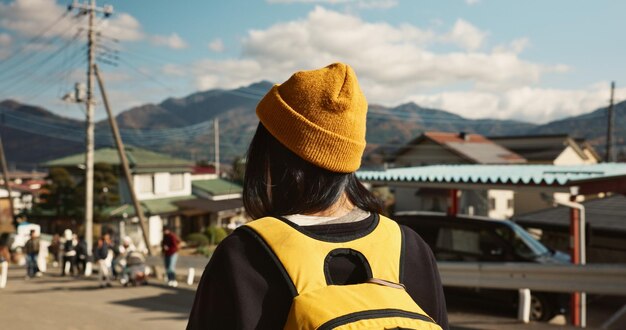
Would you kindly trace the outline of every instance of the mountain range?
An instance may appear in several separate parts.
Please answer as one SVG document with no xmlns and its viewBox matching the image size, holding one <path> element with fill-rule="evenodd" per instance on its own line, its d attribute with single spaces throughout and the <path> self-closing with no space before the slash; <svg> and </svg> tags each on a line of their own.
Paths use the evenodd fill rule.
<svg viewBox="0 0 626 330">
<path fill-rule="evenodd" d="M 272 86 L 271 82 L 263 81 L 248 86 L 230 90 L 218 89 L 195 93 L 181 98 L 168 98 L 158 104 L 146 104 L 123 111 L 116 116 L 125 143 L 187 159 L 212 161 L 214 153 L 214 119 L 219 119 L 220 159 L 222 163 L 230 163 L 236 158 L 244 155 L 258 123 L 255 113 L 256 104 Z M 604 143 L 606 136 L 606 107 L 578 116 L 570 117 L 540 125 L 520 121 L 485 119 L 472 120 L 443 110 L 422 107 L 414 103 L 408 103 L 393 107 L 369 105 L 367 128 L 368 153 L 385 153 L 392 152 L 425 131 L 473 132 L 488 136 L 540 134 L 568 134 L 573 137 L 585 138 L 595 146 L 599 154 L 604 153 Z M 0 132 L 10 166 L 22 169 L 31 169 L 48 160 L 79 152 L 84 148 L 84 121 L 63 117 L 43 108 L 20 103 L 10 100 L 0 101 Z M 626 101 L 615 104 L 614 127 L 616 147 L 620 156 L 626 155 Z M 96 123 L 96 147 L 113 145 L 108 122 L 104 120 Z"/>
</svg>

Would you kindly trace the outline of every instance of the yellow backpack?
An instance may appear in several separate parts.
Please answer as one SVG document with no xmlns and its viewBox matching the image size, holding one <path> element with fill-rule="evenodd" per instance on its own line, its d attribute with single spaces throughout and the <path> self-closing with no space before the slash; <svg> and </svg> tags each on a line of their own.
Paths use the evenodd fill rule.
<svg viewBox="0 0 626 330">
<path fill-rule="evenodd" d="M 299 231 L 296 227 L 278 219 L 269 217 L 258 219 L 247 224 L 268 246 L 292 289 L 294 297 L 286 323 L 285 329 L 422 329 L 442 330 L 413 300 L 399 282 L 402 248 L 402 235 L 399 224 L 380 215 L 377 226 L 371 233 L 346 242 L 325 240 L 319 237 L 314 238 Z M 338 251 L 351 251 L 362 256 L 371 271 L 371 279 L 365 283 L 345 285 L 333 285 L 328 283 L 325 266 L 327 258 Z"/>
</svg>

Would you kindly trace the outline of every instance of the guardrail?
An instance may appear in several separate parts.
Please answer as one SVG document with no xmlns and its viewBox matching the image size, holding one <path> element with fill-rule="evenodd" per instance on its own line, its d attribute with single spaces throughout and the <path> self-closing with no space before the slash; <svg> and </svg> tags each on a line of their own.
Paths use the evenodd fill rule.
<svg viewBox="0 0 626 330">
<path fill-rule="evenodd" d="M 526 263 L 479 263 L 457 262 L 437 262 L 443 285 L 449 286 L 513 289 L 526 288 L 539 291 L 568 293 L 575 292 L 583 292 L 597 294 L 626 295 L 626 265 L 600 264 L 574 265 Z"/>
</svg>

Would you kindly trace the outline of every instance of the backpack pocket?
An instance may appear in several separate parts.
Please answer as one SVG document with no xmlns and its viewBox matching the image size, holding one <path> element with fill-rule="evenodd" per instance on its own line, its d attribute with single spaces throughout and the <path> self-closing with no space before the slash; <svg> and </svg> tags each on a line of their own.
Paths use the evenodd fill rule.
<svg viewBox="0 0 626 330">
<path fill-rule="evenodd" d="M 361 329 L 425 329 L 442 330 L 439 326 L 416 304 L 404 289 L 372 283 L 362 283 L 351 285 L 332 285 L 300 295 L 294 298 L 288 318 L 285 329 L 340 329 L 344 330 Z"/>
</svg>

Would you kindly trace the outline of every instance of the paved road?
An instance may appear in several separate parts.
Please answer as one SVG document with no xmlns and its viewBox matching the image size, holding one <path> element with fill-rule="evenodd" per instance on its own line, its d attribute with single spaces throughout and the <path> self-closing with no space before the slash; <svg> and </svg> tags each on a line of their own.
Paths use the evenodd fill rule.
<svg viewBox="0 0 626 330">
<path fill-rule="evenodd" d="M 78 279 L 50 274 L 39 278 L 24 280 L 25 269 L 12 267 L 9 272 L 9 281 L 6 289 L 0 289 L 0 329 L 6 330 L 37 329 L 55 330 L 60 329 L 76 330 L 107 329 L 184 329 L 196 289 L 183 283 L 176 289 L 162 285 L 154 280 L 149 286 L 125 288 L 116 283 L 112 288 L 100 289 L 96 278 L 86 279 Z M 449 304 L 449 318 L 454 330 L 482 329 L 575 329 L 567 326 L 550 325 L 543 323 L 520 324 L 509 311 L 505 312 L 485 309 L 480 306 L 467 306 L 467 304 Z M 618 305 L 614 303 L 606 306 L 598 305 L 601 309 L 590 312 L 590 319 L 595 315 L 600 315 L 604 317 L 593 321 L 592 329 L 605 320 Z M 52 272 L 59 271 L 52 268 Z"/>
<path fill-rule="evenodd" d="M 180 287 L 175 289 L 159 285 L 125 288 L 118 284 L 111 288 L 99 289 L 97 279 L 79 279 L 49 275 L 24 281 L 24 269 L 13 268 L 9 271 L 8 286 L 0 291 L 0 328 L 5 330 L 56 329 L 78 330 L 105 329 L 184 329 L 189 311 L 193 301 L 194 292 L 188 288 Z"/>
</svg>

